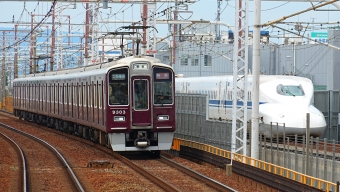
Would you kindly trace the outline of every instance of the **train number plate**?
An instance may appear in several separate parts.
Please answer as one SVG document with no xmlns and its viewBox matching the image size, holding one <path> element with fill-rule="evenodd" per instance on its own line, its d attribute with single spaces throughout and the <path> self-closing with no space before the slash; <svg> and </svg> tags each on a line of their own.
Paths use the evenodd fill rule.
<svg viewBox="0 0 340 192">
<path fill-rule="evenodd" d="M 126 114 L 126 110 L 112 110 L 112 114 Z"/>
</svg>

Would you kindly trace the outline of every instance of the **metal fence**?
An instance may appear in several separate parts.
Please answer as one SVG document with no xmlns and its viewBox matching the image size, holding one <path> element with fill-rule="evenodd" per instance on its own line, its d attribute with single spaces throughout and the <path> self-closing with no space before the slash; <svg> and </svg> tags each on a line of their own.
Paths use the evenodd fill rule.
<svg viewBox="0 0 340 192">
<path fill-rule="evenodd" d="M 307 148 L 305 136 L 297 139 L 293 147 L 288 138 L 276 138 L 260 140 L 259 147 L 260 160 L 268 162 L 302 173 L 307 173 L 311 176 L 333 182 L 336 182 L 340 176 L 340 158 L 339 151 L 336 147 L 338 132 L 339 92 L 319 91 L 315 95 L 314 100 L 315 106 L 322 111 L 326 118 L 327 124 L 331 123 L 325 134 L 323 139 L 315 138 L 310 138 L 309 156 L 307 156 Z M 231 151 L 232 121 L 221 121 L 208 119 L 208 99 L 206 95 L 196 94 L 176 94 L 176 111 L 177 129 L 175 133 L 176 138 L 193 141 L 214 146 L 226 150 Z M 248 145 L 246 154 L 250 154 L 250 146 Z M 306 161 L 309 161 L 308 166 L 306 168 Z M 327 152 L 327 150 L 331 149 L 332 152 Z"/>
<path fill-rule="evenodd" d="M 337 142 L 338 141 L 340 140 L 339 123 L 339 113 L 340 109 L 339 100 L 339 91 L 315 91 L 314 94 L 314 103 L 315 107 L 319 109 L 324 115 L 326 120 L 327 126 L 327 128 L 321 138 L 326 138 L 329 140 L 333 140 L 334 138 Z"/>
<path fill-rule="evenodd" d="M 311 137 L 309 145 L 306 144 L 306 138 L 304 135 L 300 137 L 290 138 L 289 137 L 277 139 L 266 139 L 260 140 L 259 147 L 259 159 L 264 161 L 270 163 L 280 166 L 321 179 L 335 183 L 339 181 L 340 175 L 340 155 L 339 153 L 340 149 L 336 144 L 335 140 L 331 140 L 315 138 Z"/>
<path fill-rule="evenodd" d="M 221 121 L 209 120 L 207 115 L 208 113 L 208 100 L 206 95 L 198 94 L 176 94 L 176 127 L 175 137 L 187 140 L 190 140 L 202 143 L 211 145 L 227 150 L 231 150 L 231 140 L 232 126 L 231 122 L 225 121 Z"/>
</svg>

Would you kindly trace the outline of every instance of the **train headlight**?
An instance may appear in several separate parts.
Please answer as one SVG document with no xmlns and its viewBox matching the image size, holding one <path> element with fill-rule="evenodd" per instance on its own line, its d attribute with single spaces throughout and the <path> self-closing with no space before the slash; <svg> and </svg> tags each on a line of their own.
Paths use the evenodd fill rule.
<svg viewBox="0 0 340 192">
<path fill-rule="evenodd" d="M 164 121 L 169 120 L 169 115 L 159 115 L 158 118 L 159 121 Z"/>
<path fill-rule="evenodd" d="M 284 116 L 285 115 L 281 114 L 280 113 L 279 118 L 284 118 Z"/>
<path fill-rule="evenodd" d="M 139 70 L 148 70 L 148 64 L 146 63 L 136 63 L 134 64 L 133 65 L 133 69 L 136 70 L 136 69 Z"/>
<path fill-rule="evenodd" d="M 125 121 L 125 116 L 115 116 L 114 119 L 115 122 L 120 122 Z"/>
</svg>

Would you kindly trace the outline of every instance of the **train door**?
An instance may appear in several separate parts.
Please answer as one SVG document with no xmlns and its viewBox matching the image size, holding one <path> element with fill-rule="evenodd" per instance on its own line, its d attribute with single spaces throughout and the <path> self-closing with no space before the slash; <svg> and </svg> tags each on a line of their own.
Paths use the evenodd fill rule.
<svg viewBox="0 0 340 192">
<path fill-rule="evenodd" d="M 150 77 L 140 76 L 136 77 L 133 77 L 131 83 L 132 83 L 131 87 L 132 87 L 131 91 L 132 99 L 133 99 L 132 106 L 132 125 L 135 126 L 151 126 L 152 119 L 151 110 L 150 97 L 151 93 L 150 84 Z"/>
</svg>

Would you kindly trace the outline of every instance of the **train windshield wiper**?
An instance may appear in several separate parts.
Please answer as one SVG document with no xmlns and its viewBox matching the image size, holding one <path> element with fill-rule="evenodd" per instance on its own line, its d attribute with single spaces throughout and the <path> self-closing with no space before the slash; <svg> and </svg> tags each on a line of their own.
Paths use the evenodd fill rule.
<svg viewBox="0 0 340 192">
<path fill-rule="evenodd" d="M 164 99 L 164 95 L 157 95 L 157 99 L 155 103 L 158 104 L 162 104 L 163 106 L 163 101 L 162 100 Z"/>
<path fill-rule="evenodd" d="M 295 96 L 289 89 L 288 87 L 286 90 L 286 94 L 287 93 L 295 97 Z"/>
</svg>

